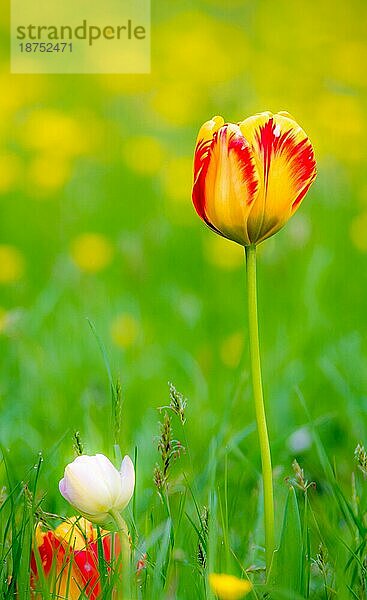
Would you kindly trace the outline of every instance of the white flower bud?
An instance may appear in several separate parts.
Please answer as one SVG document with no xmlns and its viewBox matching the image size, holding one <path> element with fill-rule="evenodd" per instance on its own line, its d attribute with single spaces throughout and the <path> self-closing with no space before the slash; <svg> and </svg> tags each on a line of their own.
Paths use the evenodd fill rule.
<svg viewBox="0 0 367 600">
<path fill-rule="evenodd" d="M 111 520 L 110 511 L 120 511 L 126 507 L 134 493 L 135 477 L 134 466 L 129 456 L 124 457 L 119 472 L 107 457 L 101 454 L 93 456 L 85 455 L 79 456 L 71 463 L 66 466 L 63 479 L 59 482 L 59 488 L 62 496 L 86 518 L 94 523 L 101 524 Z"/>
</svg>

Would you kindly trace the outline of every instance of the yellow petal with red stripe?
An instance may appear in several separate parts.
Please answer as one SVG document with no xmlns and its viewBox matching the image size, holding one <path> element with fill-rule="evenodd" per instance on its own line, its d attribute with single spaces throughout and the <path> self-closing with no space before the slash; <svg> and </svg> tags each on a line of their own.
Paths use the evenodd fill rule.
<svg viewBox="0 0 367 600">
<path fill-rule="evenodd" d="M 79 570 L 74 563 L 72 550 L 62 536 L 64 532 L 62 525 L 58 527 L 56 531 L 43 531 L 39 523 L 36 528 L 35 537 L 35 547 L 32 551 L 31 560 L 31 565 L 30 585 L 32 593 L 39 588 L 39 566 L 43 571 L 43 578 L 55 577 L 55 581 L 51 584 L 55 589 L 57 597 L 64 598 L 71 600 L 80 600 L 81 589 L 86 586 Z M 42 596 L 35 592 L 32 598 L 39 598 Z M 38 557 L 36 559 L 36 553 L 38 553 Z"/>
<path fill-rule="evenodd" d="M 200 129 L 197 138 L 197 144 L 213 139 L 214 133 L 220 129 L 224 125 L 224 121 L 223 117 L 219 116 L 214 116 L 212 119 L 204 123 Z"/>
<path fill-rule="evenodd" d="M 195 153 L 193 199 L 194 205 L 200 217 L 215 231 L 226 237 L 243 245 L 250 244 L 247 226 L 248 217 L 258 192 L 259 180 L 254 159 L 251 148 L 238 126 L 234 124 L 226 124 L 219 127 L 220 121 L 216 118 L 203 126 L 199 134 Z"/>
<path fill-rule="evenodd" d="M 312 144 L 304 131 L 289 114 L 284 112 L 273 115 L 267 112 L 250 117 L 239 124 L 240 130 L 251 146 L 260 178 L 259 192 L 248 219 L 248 230 L 251 243 L 258 243 L 277 232 L 292 215 L 299 206 L 302 200 L 316 176 L 316 166 Z"/>
<path fill-rule="evenodd" d="M 69 545 L 74 551 L 76 551 L 84 549 L 88 543 L 95 540 L 97 536 L 97 531 L 93 528 L 92 523 L 84 518 L 72 517 L 64 521 L 59 525 L 58 525 L 54 532 L 55 537 Z"/>
</svg>

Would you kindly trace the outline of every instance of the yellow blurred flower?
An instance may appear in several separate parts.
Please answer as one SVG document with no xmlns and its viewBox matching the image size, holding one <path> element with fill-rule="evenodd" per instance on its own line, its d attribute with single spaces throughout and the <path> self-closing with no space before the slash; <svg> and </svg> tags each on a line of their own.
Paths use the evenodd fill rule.
<svg viewBox="0 0 367 600">
<path fill-rule="evenodd" d="M 3 64 L 0 67 L 0 89 L 7 91 L 4 93 L 0 94 L 0 112 L 2 116 L 1 122 L 5 121 L 6 116 L 10 116 L 21 107 L 45 94 L 45 77 L 41 80 L 39 76 L 35 76 L 16 74 L 9 74 L 7 71 L 7 65 Z"/>
<path fill-rule="evenodd" d="M 150 74 L 107 74 L 103 73 L 99 78 L 99 82 L 104 89 L 113 93 L 124 94 L 140 94 L 150 90 L 152 83 L 152 79 Z"/>
<path fill-rule="evenodd" d="M 228 367 L 233 368 L 237 367 L 240 361 L 244 345 L 244 341 L 242 332 L 235 332 L 224 340 L 220 348 L 220 355 L 223 363 Z"/>
<path fill-rule="evenodd" d="M 328 155 L 331 153 L 338 159 L 349 162 L 360 161 L 364 151 L 366 131 L 366 119 L 365 112 L 359 97 L 346 94 L 338 94 L 325 92 L 318 100 L 315 104 L 314 117 L 319 125 L 320 133 L 318 137 L 318 147 L 321 153 Z M 345 152 L 345 144 L 348 143 L 348 152 Z"/>
<path fill-rule="evenodd" d="M 151 101 L 152 110 L 170 124 L 176 127 L 192 123 L 193 115 L 204 112 L 208 99 L 208 90 L 216 85 L 221 86 L 240 74 L 249 57 L 248 46 L 244 30 L 223 20 L 218 20 L 206 13 L 197 11 L 189 12 L 181 12 L 177 15 L 168 19 L 157 27 L 155 31 L 156 80 L 152 87 L 155 92 Z"/>
<path fill-rule="evenodd" d="M 192 161 L 191 157 L 184 156 L 170 158 L 165 165 L 162 175 L 162 183 L 165 194 L 171 199 L 177 202 L 181 202 L 186 203 L 191 194 L 192 174 Z"/>
<path fill-rule="evenodd" d="M 339 43 L 333 47 L 333 60 L 329 62 L 333 77 L 337 80 L 340 80 L 349 85 L 353 85 L 357 87 L 366 87 L 365 71 L 363 66 L 367 59 L 367 44 L 365 39 L 361 40 L 357 40 L 353 38 L 344 41 L 340 39 Z"/>
<path fill-rule="evenodd" d="M 116 316 L 111 324 L 110 331 L 111 337 L 116 346 L 125 349 L 134 345 L 137 340 L 139 333 L 139 326 L 138 322 L 133 315 L 127 313 Z"/>
<path fill-rule="evenodd" d="M 91 273 L 95 273 L 104 269 L 110 264 L 113 258 L 113 247 L 109 239 L 101 234 L 93 233 L 83 233 L 74 239 L 71 245 L 71 255 L 74 262 L 81 270 Z"/>
<path fill-rule="evenodd" d="M 0 245 L 0 283 L 4 284 L 17 282 L 23 275 L 25 266 L 23 255 L 16 247 L 9 245 Z"/>
<path fill-rule="evenodd" d="M 350 226 L 350 234 L 352 241 L 356 248 L 362 252 L 367 252 L 367 212 L 364 212 L 353 219 Z"/>
<path fill-rule="evenodd" d="M 257 92 L 257 97 L 266 99 L 267 106 L 285 106 L 289 107 L 289 112 L 300 112 L 300 105 L 302 108 L 302 97 L 299 92 L 300 89 L 306 98 L 313 92 L 318 93 L 317 85 L 314 91 L 315 82 L 310 79 L 304 71 L 300 73 L 285 60 L 279 60 L 279 56 L 269 52 L 265 49 L 256 48 L 252 48 L 252 52 L 254 57 L 247 69 L 248 75 L 253 80 L 255 88 Z M 292 79 L 292 86 L 285 86 L 281 83 Z M 262 75 L 265 71 L 268 73 L 266 79 Z"/>
<path fill-rule="evenodd" d="M 236 244 L 232 243 L 229 244 L 224 238 L 215 236 L 209 236 L 205 241 L 205 245 L 204 249 L 207 260 L 214 265 L 225 270 L 233 270 L 244 266 L 244 252 L 242 248 Z"/>
<path fill-rule="evenodd" d="M 55 191 L 63 187 L 69 179 L 71 174 L 71 170 L 70 163 L 62 157 L 49 154 L 43 154 L 33 159 L 30 165 L 28 174 L 29 184 L 32 190 L 37 194 L 44 195 Z"/>
<path fill-rule="evenodd" d="M 123 157 L 124 161 L 131 170 L 140 174 L 150 176 L 156 174 L 161 168 L 164 158 L 164 150 L 162 145 L 158 139 L 151 136 L 138 136 L 126 140 L 123 147 Z"/>
<path fill-rule="evenodd" d="M 234 576 L 225 574 L 217 574 L 213 573 L 209 575 L 209 583 L 212 590 L 220 600 L 239 600 L 245 596 L 251 591 L 253 586 L 248 580 L 240 579 Z"/>
<path fill-rule="evenodd" d="M 186 125 L 192 123 L 193 114 L 196 114 L 203 102 L 203 97 L 198 88 L 195 88 L 192 82 L 184 83 L 177 80 L 165 83 L 160 85 L 155 93 L 152 97 L 151 106 L 154 111 L 169 124 L 176 127 Z"/>
<path fill-rule="evenodd" d="M 158 26 L 155 33 L 156 43 L 156 62 L 159 76 L 164 78 L 168 81 L 177 81 L 177 74 L 181 81 L 198 84 L 206 89 L 208 85 L 221 84 L 225 81 L 240 73 L 249 56 L 246 37 L 244 29 L 215 18 L 204 12 L 194 11 L 182 12 Z"/>
<path fill-rule="evenodd" d="M 80 124 L 78 120 L 58 110 L 47 109 L 39 109 L 30 113 L 21 133 L 23 144 L 26 148 L 39 150 L 56 155 L 62 155 L 71 157 L 83 154 L 88 151 L 91 140 L 88 129 Z"/>
<path fill-rule="evenodd" d="M 0 193 L 5 193 L 14 187 L 21 170 L 19 158 L 15 154 L 5 153 L 0 155 Z"/>
</svg>

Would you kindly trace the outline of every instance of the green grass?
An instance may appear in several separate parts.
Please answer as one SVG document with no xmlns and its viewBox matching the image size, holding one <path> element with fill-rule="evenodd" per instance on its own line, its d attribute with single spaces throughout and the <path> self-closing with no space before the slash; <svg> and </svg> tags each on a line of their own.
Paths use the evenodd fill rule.
<svg viewBox="0 0 367 600">
<path fill-rule="evenodd" d="M 297 462 L 288 469 L 289 477 L 278 477 L 276 481 L 277 515 L 277 547 L 267 584 L 264 578 L 264 550 L 260 544 L 263 538 L 261 484 L 258 472 L 252 474 L 254 482 L 250 493 L 243 493 L 244 481 L 239 479 L 236 493 L 230 483 L 233 473 L 243 469 L 245 476 L 250 467 L 241 447 L 252 433 L 252 428 L 225 440 L 220 432 L 213 438 L 200 474 L 193 466 L 189 436 L 179 414 L 167 406 L 160 433 L 172 452 L 155 457 L 165 481 L 141 490 L 141 457 L 136 452 L 137 489 L 126 516 L 132 539 L 132 558 L 122 582 L 118 565 L 103 567 L 103 555 L 100 551 L 100 571 L 104 582 L 102 598 L 113 598 L 116 591 L 122 596 L 123 582 L 125 598 L 211 598 L 207 583 L 208 572 L 226 572 L 249 578 L 254 583 L 253 598 L 291 599 L 302 598 L 366 598 L 365 548 L 366 544 L 365 516 L 367 496 L 365 489 L 367 458 L 361 449 L 355 461 L 350 460 L 349 485 L 343 485 L 339 479 L 338 465 L 331 463 L 319 434 L 319 428 L 310 421 L 309 425 L 313 440 L 313 449 L 323 474 L 322 481 L 317 483 L 307 481 Z M 11 475 L 13 467 L 7 453 L 3 450 L 3 463 L 7 479 L 7 495 L 3 500 L 0 515 L 2 582 L 1 594 L 4 599 L 14 597 L 17 591 L 21 598 L 30 598 L 29 577 L 30 554 L 35 525 L 41 520 L 53 527 L 60 521 L 58 517 L 44 512 L 47 501 L 39 488 L 40 478 L 48 472 L 50 462 L 39 457 L 22 483 L 15 482 Z M 41 598 L 58 597 L 57 580 L 39 578 L 38 587 Z M 144 555 L 145 567 L 138 578 L 136 575 L 136 564 Z M 185 447 L 177 451 L 177 440 L 185 440 Z"/>
</svg>

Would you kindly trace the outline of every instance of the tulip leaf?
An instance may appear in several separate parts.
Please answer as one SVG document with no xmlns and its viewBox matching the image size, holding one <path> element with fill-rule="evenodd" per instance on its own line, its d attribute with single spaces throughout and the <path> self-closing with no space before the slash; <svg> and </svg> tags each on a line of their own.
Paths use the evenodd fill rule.
<svg viewBox="0 0 367 600">
<path fill-rule="evenodd" d="M 285 508 L 279 548 L 274 556 L 273 565 L 271 576 L 276 589 L 293 591 L 296 594 L 301 594 L 302 590 L 303 548 L 304 541 L 303 538 L 299 508 L 295 488 L 291 486 L 288 492 Z"/>
</svg>

